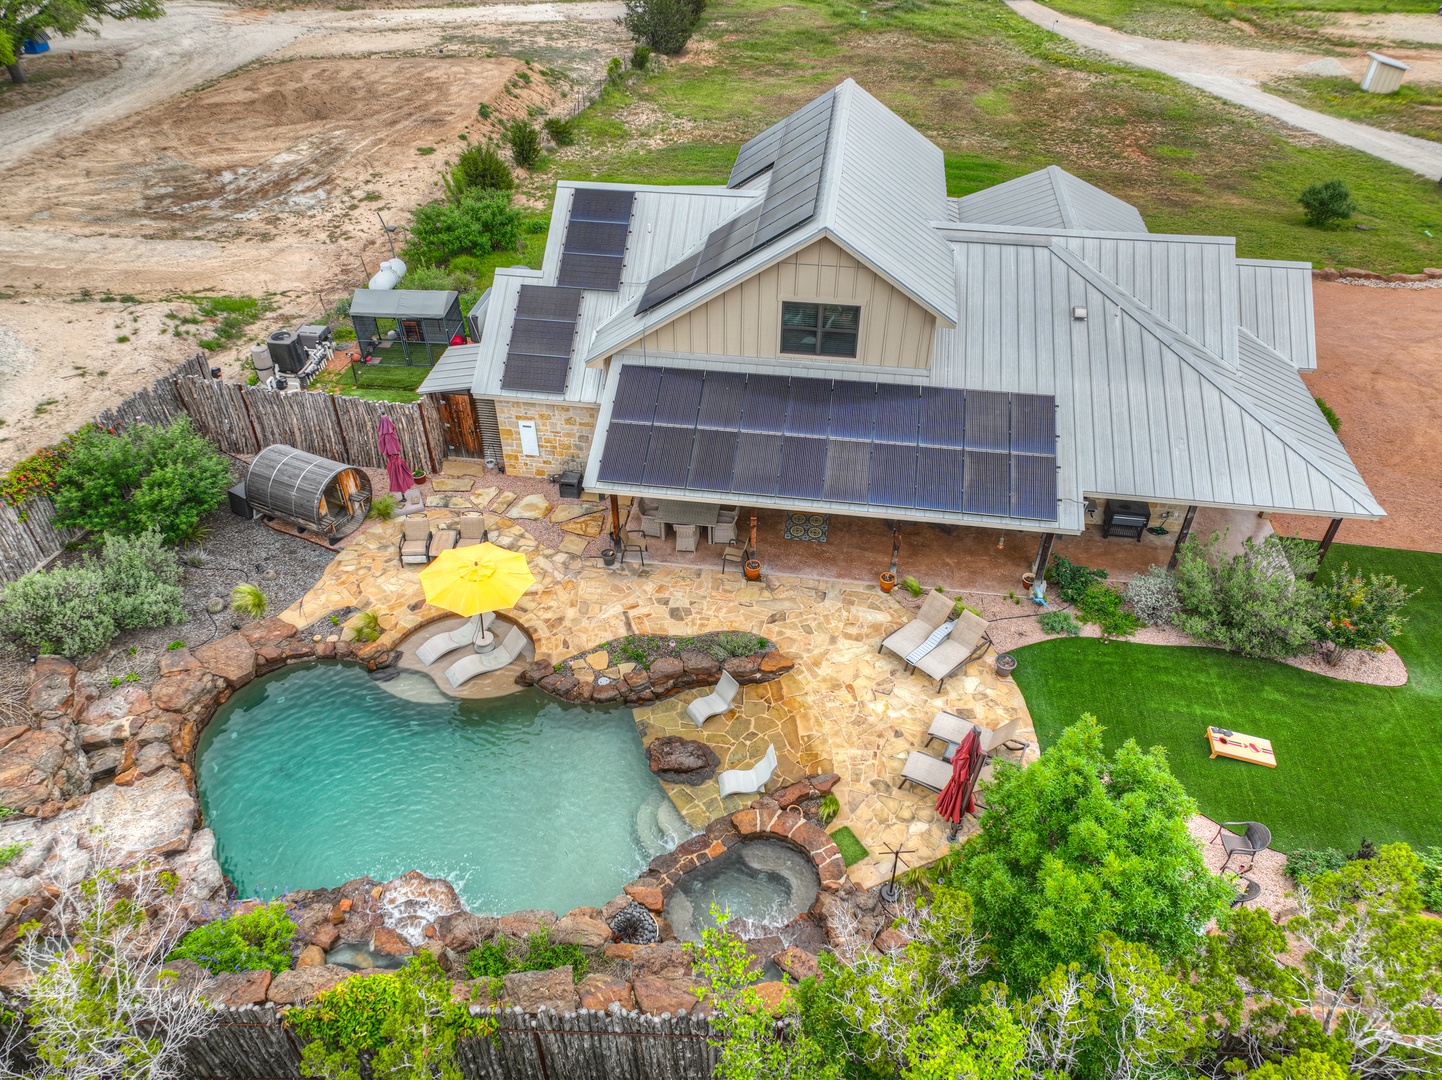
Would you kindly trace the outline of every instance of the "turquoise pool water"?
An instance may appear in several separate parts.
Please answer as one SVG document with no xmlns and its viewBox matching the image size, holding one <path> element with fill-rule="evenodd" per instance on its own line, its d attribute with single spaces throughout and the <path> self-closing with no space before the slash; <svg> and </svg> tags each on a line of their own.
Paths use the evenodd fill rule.
<svg viewBox="0 0 1442 1080">
<path fill-rule="evenodd" d="M 205 819 L 217 835 L 217 857 L 243 896 L 273 896 L 297 888 L 331 887 L 363 875 L 383 881 L 412 869 L 451 880 L 470 910 L 486 914 L 541 907 L 561 913 L 581 904 L 603 905 L 657 853 L 674 843 L 675 813 L 649 768 L 630 711 L 562 706 L 533 689 L 485 701 L 407 700 L 389 691 L 355 665 L 307 664 L 249 684 L 221 708 L 200 739 L 197 780 Z"/>
</svg>

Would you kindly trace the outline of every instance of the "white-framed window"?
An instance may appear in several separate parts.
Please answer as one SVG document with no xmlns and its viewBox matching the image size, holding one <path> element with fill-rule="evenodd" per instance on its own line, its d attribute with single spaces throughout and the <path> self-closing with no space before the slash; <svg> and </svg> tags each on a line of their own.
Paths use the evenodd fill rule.
<svg viewBox="0 0 1442 1080">
<path fill-rule="evenodd" d="M 857 354 L 857 341 L 859 332 L 860 310 L 859 306 L 805 302 L 783 302 L 780 351 L 784 353 L 854 358 Z"/>
</svg>

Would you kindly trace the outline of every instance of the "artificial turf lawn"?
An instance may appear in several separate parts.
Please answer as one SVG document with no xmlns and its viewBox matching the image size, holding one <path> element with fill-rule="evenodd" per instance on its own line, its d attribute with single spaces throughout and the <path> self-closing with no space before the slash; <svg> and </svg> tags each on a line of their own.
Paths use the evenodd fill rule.
<svg viewBox="0 0 1442 1080">
<path fill-rule="evenodd" d="M 842 855 L 845 865 L 849 867 L 867 857 L 870 853 L 849 827 L 842 826 L 830 834 L 831 838 L 836 844 Z"/>
<path fill-rule="evenodd" d="M 1406 585 L 1425 590 L 1408 606 L 1409 623 L 1393 643 L 1411 675 L 1406 686 L 1389 688 L 1343 682 L 1269 661 L 1249 659 L 1209 648 L 1151 646 L 1086 639 L 1055 639 L 1018 649 L 1016 679 L 1023 690 L 1043 751 L 1084 712 L 1095 714 L 1105 727 L 1108 750 L 1133 737 L 1144 747 L 1165 746 L 1173 770 L 1206 815 L 1216 820 L 1257 820 L 1269 826 L 1279 849 L 1328 846 L 1354 852 L 1364 837 L 1376 843 L 1404 840 L 1415 847 L 1442 845 L 1442 554 L 1335 545 L 1326 562 L 1330 570 L 1347 560 L 1353 568 L 1393 574 Z M 1270 739 L 1279 762 L 1275 770 L 1210 756 L 1204 731 L 1211 724 Z"/>
</svg>

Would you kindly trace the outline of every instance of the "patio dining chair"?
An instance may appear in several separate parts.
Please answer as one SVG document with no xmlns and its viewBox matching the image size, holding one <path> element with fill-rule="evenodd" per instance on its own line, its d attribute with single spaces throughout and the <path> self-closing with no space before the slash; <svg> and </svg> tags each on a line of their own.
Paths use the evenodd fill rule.
<svg viewBox="0 0 1442 1080">
<path fill-rule="evenodd" d="M 640 522 L 640 530 L 643 536 L 658 539 L 664 539 L 666 526 L 659 516 L 659 504 L 650 505 L 649 509 L 644 501 L 637 504 L 637 512 Z"/>
<path fill-rule="evenodd" d="M 930 635 L 948 619 L 953 607 L 953 602 L 941 593 L 931 592 L 927 597 L 916 616 L 904 626 L 883 639 L 878 648 L 878 653 L 889 650 L 906 661 L 909 655 L 925 644 Z"/>
<path fill-rule="evenodd" d="M 1272 838 L 1269 828 L 1259 822 L 1223 822 L 1219 827 L 1217 835 L 1213 837 L 1213 842 L 1220 838 L 1226 855 L 1221 869 L 1225 870 L 1231 858 L 1235 855 L 1247 857 L 1254 861 L 1257 854 L 1268 849 Z M 1241 836 L 1228 830 L 1232 826 L 1242 827 L 1244 831 Z M 1252 863 L 1248 864 L 1247 870 L 1251 869 Z"/>
<path fill-rule="evenodd" d="M 673 526 L 675 537 L 675 551 L 680 552 L 695 552 L 699 536 L 699 526 L 695 525 L 678 524 Z"/>
<path fill-rule="evenodd" d="M 743 549 L 734 545 L 727 545 L 721 556 L 721 568 L 724 575 L 728 562 L 734 562 L 740 572 L 744 569 L 745 553 Z"/>
<path fill-rule="evenodd" d="M 1237 892 L 1230 902 L 1230 906 L 1234 908 L 1246 904 L 1260 896 L 1262 890 L 1260 884 L 1255 881 L 1245 874 L 1239 874 L 1236 884 Z"/>
<path fill-rule="evenodd" d="M 715 524 L 708 526 L 709 542 L 713 544 L 724 543 L 730 544 L 735 542 L 737 538 L 736 529 L 737 514 L 733 511 L 722 510 L 718 515 L 718 519 Z"/>
<path fill-rule="evenodd" d="M 459 538 L 456 546 L 461 548 L 482 544 L 487 541 L 487 523 L 484 515 L 468 515 L 460 517 L 457 523 Z"/>
<path fill-rule="evenodd" d="M 645 567 L 645 558 L 647 550 L 647 541 L 645 535 L 638 535 L 633 531 L 629 531 L 623 538 L 620 562 L 624 564 L 626 554 L 633 551 L 639 555 L 642 567 Z"/>
<path fill-rule="evenodd" d="M 429 520 L 423 517 L 405 519 L 402 524 L 398 548 L 398 557 L 401 565 L 424 564 L 430 561 L 430 544 L 432 535 Z"/>
</svg>

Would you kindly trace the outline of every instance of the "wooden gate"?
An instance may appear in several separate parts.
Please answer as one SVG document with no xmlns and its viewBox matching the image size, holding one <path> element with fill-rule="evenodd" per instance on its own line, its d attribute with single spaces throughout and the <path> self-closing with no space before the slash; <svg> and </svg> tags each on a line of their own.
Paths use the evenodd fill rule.
<svg viewBox="0 0 1442 1080">
<path fill-rule="evenodd" d="M 477 424 L 475 411 L 470 393 L 434 394 L 439 404 L 447 446 L 453 456 L 478 459 L 484 458 L 484 449 L 481 434 Z"/>
</svg>

